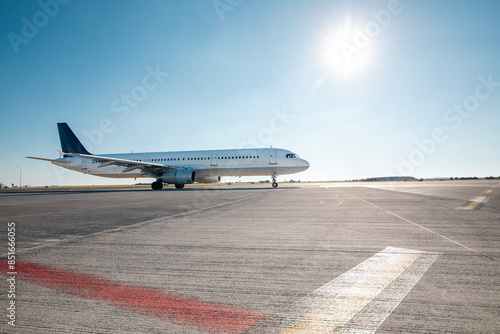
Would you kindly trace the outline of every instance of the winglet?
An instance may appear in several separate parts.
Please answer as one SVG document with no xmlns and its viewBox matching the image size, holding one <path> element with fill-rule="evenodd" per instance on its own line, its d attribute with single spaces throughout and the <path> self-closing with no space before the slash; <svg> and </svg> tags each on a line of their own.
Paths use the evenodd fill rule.
<svg viewBox="0 0 500 334">
<path fill-rule="evenodd" d="M 57 123 L 60 139 L 62 151 L 65 153 L 74 153 L 85 154 L 92 155 L 86 149 L 73 132 L 70 128 L 67 123 Z"/>
</svg>

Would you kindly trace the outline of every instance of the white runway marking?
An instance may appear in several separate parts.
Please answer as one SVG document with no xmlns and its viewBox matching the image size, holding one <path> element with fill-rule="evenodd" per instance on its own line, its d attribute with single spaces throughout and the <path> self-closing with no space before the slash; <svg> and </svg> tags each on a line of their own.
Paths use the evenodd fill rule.
<svg viewBox="0 0 500 334">
<path fill-rule="evenodd" d="M 440 254 L 429 253 L 412 250 L 388 247 L 370 258 L 301 299 L 282 312 L 272 316 L 254 329 L 266 329 L 266 333 L 330 333 L 334 332 L 351 333 L 374 333 L 417 283 Z"/>
<path fill-rule="evenodd" d="M 487 203 L 490 198 L 491 197 L 483 196 L 476 196 L 463 205 L 456 208 L 456 209 L 465 210 L 477 210 L 481 208 Z"/>
<path fill-rule="evenodd" d="M 444 239 L 455 244 L 473 252 L 478 253 L 477 251 L 458 242 L 440 234 L 432 230 L 414 222 L 396 214 L 379 206 L 368 201 L 355 195 L 351 194 L 353 196 L 371 205 L 388 213 L 389 214 L 416 226 L 423 229 Z"/>
</svg>

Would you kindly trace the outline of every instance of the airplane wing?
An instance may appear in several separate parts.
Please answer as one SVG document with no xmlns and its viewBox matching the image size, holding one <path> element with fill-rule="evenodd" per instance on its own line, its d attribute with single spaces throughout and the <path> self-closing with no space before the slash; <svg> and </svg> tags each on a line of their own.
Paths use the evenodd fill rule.
<svg viewBox="0 0 500 334">
<path fill-rule="evenodd" d="M 125 159 L 116 158 L 101 156 L 84 154 L 76 153 L 64 153 L 64 155 L 85 158 L 100 162 L 100 165 L 97 167 L 103 167 L 111 165 L 123 166 L 126 167 L 122 172 L 125 173 L 133 170 L 140 169 L 143 173 L 145 175 L 149 174 L 155 177 L 159 176 L 168 171 L 179 169 L 183 169 L 183 167 L 168 166 L 158 163 L 137 161 Z"/>
</svg>

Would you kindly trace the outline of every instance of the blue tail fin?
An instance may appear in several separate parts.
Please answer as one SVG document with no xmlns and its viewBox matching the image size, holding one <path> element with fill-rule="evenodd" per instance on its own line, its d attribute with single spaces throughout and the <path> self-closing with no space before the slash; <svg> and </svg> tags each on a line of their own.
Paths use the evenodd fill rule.
<svg viewBox="0 0 500 334">
<path fill-rule="evenodd" d="M 85 148 L 70 128 L 66 123 L 57 123 L 61 145 L 62 151 L 65 153 L 74 153 L 85 154 L 92 155 Z"/>
</svg>

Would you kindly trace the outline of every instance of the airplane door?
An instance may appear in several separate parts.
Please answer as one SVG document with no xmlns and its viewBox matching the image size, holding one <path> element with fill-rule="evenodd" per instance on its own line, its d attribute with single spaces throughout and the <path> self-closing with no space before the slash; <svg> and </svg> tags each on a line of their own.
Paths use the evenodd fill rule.
<svg viewBox="0 0 500 334">
<path fill-rule="evenodd" d="M 145 162 L 151 162 L 151 157 L 150 156 L 146 156 L 145 158 Z"/>
<path fill-rule="evenodd" d="M 211 159 L 211 166 L 215 167 L 216 166 L 218 165 L 218 155 L 216 154 L 212 154 Z"/>
<path fill-rule="evenodd" d="M 81 167 L 82 171 L 86 171 L 87 169 L 87 160 L 89 159 L 83 158 L 81 163 Z"/>
<path fill-rule="evenodd" d="M 270 160 L 269 159 L 269 164 L 277 164 L 277 151 L 275 150 L 270 150 L 269 153 L 270 154 L 269 158 Z"/>
</svg>

